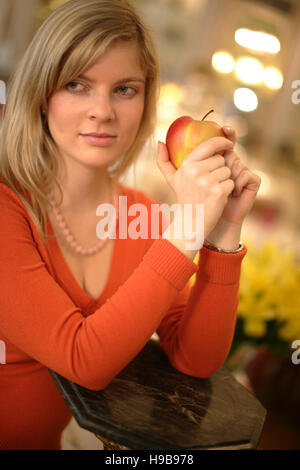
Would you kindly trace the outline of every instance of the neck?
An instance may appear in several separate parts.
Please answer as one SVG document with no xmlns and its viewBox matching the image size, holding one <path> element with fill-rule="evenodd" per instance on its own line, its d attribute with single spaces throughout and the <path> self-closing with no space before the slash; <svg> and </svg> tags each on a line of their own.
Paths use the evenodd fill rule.
<svg viewBox="0 0 300 470">
<path fill-rule="evenodd" d="M 112 203 L 112 183 L 115 189 L 116 181 L 111 178 L 107 171 L 102 169 L 98 171 L 94 170 L 86 171 L 82 167 L 79 173 L 72 173 L 72 178 L 68 175 L 58 179 L 63 191 L 63 200 L 60 209 L 66 215 L 70 214 L 74 217 L 87 217 L 91 214 L 95 214 L 98 206 L 105 203 Z M 59 194 L 57 190 L 51 192 L 52 193 L 57 204 L 59 200 Z"/>
</svg>

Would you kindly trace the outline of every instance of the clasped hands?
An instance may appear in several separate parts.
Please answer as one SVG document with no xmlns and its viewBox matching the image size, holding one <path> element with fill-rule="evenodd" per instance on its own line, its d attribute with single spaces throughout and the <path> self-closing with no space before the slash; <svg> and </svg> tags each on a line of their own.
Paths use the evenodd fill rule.
<svg viewBox="0 0 300 470">
<path fill-rule="evenodd" d="M 242 225 L 244 219 L 251 209 L 254 203 L 258 191 L 261 184 L 261 177 L 251 171 L 235 152 L 233 147 L 233 151 L 226 151 L 224 154 L 225 164 L 231 171 L 231 179 L 234 181 L 235 185 L 234 189 L 228 198 L 228 202 L 224 208 L 221 218 L 226 223 L 234 225 Z M 232 127 L 224 126 L 222 128 L 227 138 L 235 144 L 236 142 L 236 132 Z"/>
</svg>

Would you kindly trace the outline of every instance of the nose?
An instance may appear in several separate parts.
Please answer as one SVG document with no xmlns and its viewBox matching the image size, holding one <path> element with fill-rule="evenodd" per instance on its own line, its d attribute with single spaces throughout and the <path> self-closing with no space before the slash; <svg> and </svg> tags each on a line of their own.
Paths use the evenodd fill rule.
<svg viewBox="0 0 300 470">
<path fill-rule="evenodd" d="M 99 94 L 95 97 L 92 98 L 92 103 L 89 110 L 89 117 L 93 119 L 97 119 L 101 121 L 110 121 L 115 119 L 115 111 L 113 105 L 111 96 L 107 93 L 103 93 Z"/>
</svg>

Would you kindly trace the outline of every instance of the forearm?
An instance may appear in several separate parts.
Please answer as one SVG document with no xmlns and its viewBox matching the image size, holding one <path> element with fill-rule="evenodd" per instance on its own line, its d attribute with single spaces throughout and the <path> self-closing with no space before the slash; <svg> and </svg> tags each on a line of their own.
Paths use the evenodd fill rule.
<svg viewBox="0 0 300 470">
<path fill-rule="evenodd" d="M 238 248 L 241 237 L 242 228 L 242 224 L 231 224 L 227 223 L 221 219 L 220 219 L 218 223 L 214 229 L 210 232 L 206 238 L 206 240 L 221 248 L 225 250 L 234 250 Z"/>
<path fill-rule="evenodd" d="M 161 344 L 174 367 L 186 374 L 199 377 L 207 377 L 213 374 L 224 362 L 229 352 L 232 342 L 235 327 L 238 302 L 238 293 L 241 262 L 246 253 L 246 247 L 242 252 L 235 254 L 225 254 L 213 252 L 204 247 L 200 252 L 199 268 L 195 284 L 191 290 L 185 307 L 179 315 L 174 306 L 175 321 L 171 315 L 164 320 L 158 332 L 161 338 Z"/>
<path fill-rule="evenodd" d="M 204 240 L 208 241 L 222 249 L 227 250 L 236 250 L 239 246 L 240 240 L 241 238 L 242 224 L 232 224 L 228 223 L 221 218 L 213 230 L 209 234 L 205 234 L 203 229 L 203 235 L 194 230 L 197 225 L 194 219 L 190 222 L 191 227 L 193 227 L 193 232 L 195 236 L 194 240 L 190 240 L 184 236 L 184 230 L 180 217 L 176 220 L 176 215 L 174 219 L 170 224 L 168 228 L 163 235 L 163 238 L 168 240 L 190 259 L 193 261 L 197 253 L 202 247 Z M 176 236 L 176 230 L 181 234 L 180 238 Z"/>
<path fill-rule="evenodd" d="M 98 390 L 105 388 L 110 381 L 137 355 L 155 331 L 175 299 L 178 292 L 187 281 L 192 272 L 196 270 L 197 266 L 187 260 L 176 250 L 170 247 L 169 243 L 158 240 L 151 247 L 144 256 L 142 261 L 121 287 L 92 315 L 86 318 L 76 337 L 73 359 L 74 370 L 79 378 L 84 373 L 89 384 L 87 388 Z M 62 348 L 66 347 L 63 341 Z"/>
<path fill-rule="evenodd" d="M 173 219 L 161 237 L 167 240 L 171 243 L 178 249 L 187 257 L 192 261 L 194 260 L 199 250 L 202 248 L 205 236 L 204 231 L 204 227 L 202 227 L 201 222 L 197 221 L 195 214 L 194 216 L 185 220 L 185 217 L 189 217 L 182 211 L 178 210 L 175 214 Z M 186 229 L 191 232 L 194 238 L 189 238 L 186 234 Z M 200 233 L 202 229 L 203 233 Z"/>
</svg>

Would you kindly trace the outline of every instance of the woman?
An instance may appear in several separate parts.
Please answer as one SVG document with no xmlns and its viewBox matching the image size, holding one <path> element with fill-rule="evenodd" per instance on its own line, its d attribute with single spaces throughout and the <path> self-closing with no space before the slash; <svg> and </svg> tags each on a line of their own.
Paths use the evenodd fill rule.
<svg viewBox="0 0 300 470">
<path fill-rule="evenodd" d="M 220 252 L 207 243 L 202 247 L 199 265 L 194 262 L 198 249 L 187 249 L 186 240 L 160 228 L 158 237 L 98 237 L 96 210 L 107 203 L 118 209 L 119 196 L 126 197 L 128 209 L 136 201 L 151 211 L 151 204 L 157 203 L 144 193 L 125 186 L 118 180 L 135 160 L 154 131 L 159 78 L 157 58 L 149 33 L 128 2 L 120 0 L 71 0 L 53 12 L 38 30 L 17 70 L 9 87 L 9 97 L 1 129 L 0 154 L 1 169 L 0 200 L 2 223 L 0 235 L 0 339 L 6 348 L 6 363 L 1 365 L 0 388 L 0 449 L 60 449 L 61 433 L 72 417 L 52 379 L 48 368 L 91 390 L 102 390 L 140 351 L 155 331 L 173 366 L 184 373 L 206 378 L 222 365 L 229 351 L 234 330 L 241 262 L 247 251 L 239 242 L 243 220 L 253 205 L 260 179 L 250 171 L 234 152 L 235 131 L 228 130 L 228 138 L 213 138 L 199 146 L 177 171 L 169 160 L 166 146 L 160 142 L 157 163 L 180 205 L 201 203 L 205 206 L 204 237 L 224 251 Z M 197 280 L 192 290 L 187 280 L 197 271 Z M 121 215 L 119 206 L 119 219 L 111 225 L 120 229 Z M 189 222 L 196 223 L 194 214 Z"/>
</svg>

